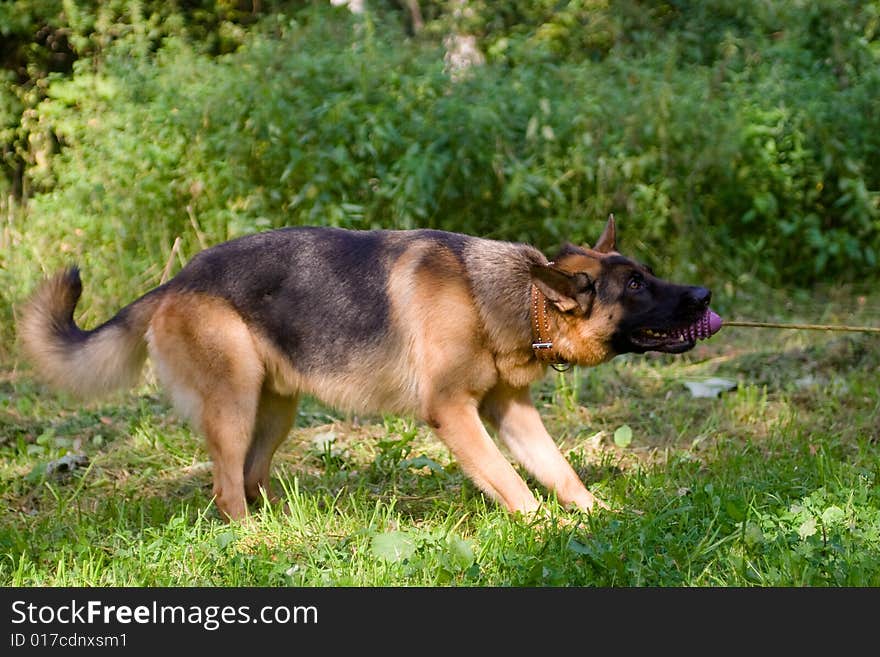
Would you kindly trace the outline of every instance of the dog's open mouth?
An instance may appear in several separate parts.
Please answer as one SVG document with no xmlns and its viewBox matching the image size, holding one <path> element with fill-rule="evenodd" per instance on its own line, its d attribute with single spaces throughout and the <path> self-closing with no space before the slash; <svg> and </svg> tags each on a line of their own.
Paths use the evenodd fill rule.
<svg viewBox="0 0 880 657">
<path fill-rule="evenodd" d="M 706 309 L 705 313 L 697 320 L 690 325 L 667 328 L 654 327 L 637 329 L 631 334 L 630 339 L 634 344 L 646 350 L 659 351 L 671 353 L 678 353 L 692 349 L 698 340 L 707 338 L 719 331 L 722 325 L 722 320 L 720 316 L 710 309 Z"/>
</svg>

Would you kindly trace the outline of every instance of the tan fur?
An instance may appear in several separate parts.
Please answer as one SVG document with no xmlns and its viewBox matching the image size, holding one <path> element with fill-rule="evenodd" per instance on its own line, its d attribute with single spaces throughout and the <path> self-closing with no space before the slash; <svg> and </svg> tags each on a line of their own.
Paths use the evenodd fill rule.
<svg viewBox="0 0 880 657">
<path fill-rule="evenodd" d="M 516 460 L 524 466 L 538 481 L 551 490 L 555 491 L 560 502 L 587 510 L 592 509 L 597 503 L 604 507 L 586 488 L 546 430 L 540 416 L 531 399 L 528 387 L 514 387 L 501 383 L 486 395 L 481 406 L 482 413 L 498 430 L 500 438 Z"/>
<path fill-rule="evenodd" d="M 462 393 L 478 399 L 497 379 L 491 352 L 486 347 L 484 334 L 461 266 L 450 252 L 423 253 L 412 277 L 412 294 L 405 308 L 402 325 L 411 333 L 413 346 L 411 367 L 418 372 L 418 391 L 420 411 L 424 418 L 430 420 L 431 406 L 438 397 Z"/>
<path fill-rule="evenodd" d="M 557 353 L 567 361 L 588 367 L 598 365 L 609 360 L 615 355 L 610 345 L 610 340 L 616 326 L 618 307 L 605 308 L 596 300 L 589 317 L 568 314 L 554 313 L 550 315 L 551 334 L 555 336 L 554 343 Z M 601 259 L 607 255 L 591 249 L 586 249 L 588 256 L 577 255 L 567 256 L 555 264 L 561 269 L 568 272 L 585 272 L 595 279 L 601 274 Z"/>
<path fill-rule="evenodd" d="M 492 354 L 499 377 L 514 386 L 525 386 L 543 377 L 547 366 L 534 358 L 531 346 L 531 330 L 529 316 L 529 297 L 530 281 L 527 276 L 519 278 L 512 272 L 510 263 L 524 260 L 535 263 L 546 263 L 546 258 L 537 250 L 521 244 L 498 242 L 479 241 L 470 246 L 465 255 L 470 269 L 480 275 L 471 275 L 472 297 L 483 300 L 476 305 L 486 349 Z"/>
<path fill-rule="evenodd" d="M 610 339 L 614 331 L 613 315 L 603 314 L 601 307 L 589 320 L 582 320 L 566 316 L 556 315 L 551 318 L 552 331 L 555 336 L 554 344 L 557 352 L 561 357 L 570 362 L 589 367 L 598 365 L 611 359 L 615 354 L 610 345 Z"/>
<path fill-rule="evenodd" d="M 269 486 L 270 467 L 274 453 L 287 436 L 295 421 L 298 397 L 281 395 L 270 391 L 264 386 L 260 396 L 251 442 L 246 457 L 244 469 L 244 482 L 246 499 L 252 502 L 258 500 L 264 492 L 269 498 L 273 498 Z"/>
<path fill-rule="evenodd" d="M 394 375 L 403 373 L 401 366 L 403 354 L 393 353 L 393 349 L 386 347 L 373 352 L 363 351 L 359 353 L 359 362 L 350 370 L 339 373 L 305 373 L 297 369 L 294 363 L 263 335 L 258 328 L 253 328 L 253 338 L 257 352 L 265 368 L 267 389 L 277 394 L 289 396 L 308 394 L 318 397 L 325 403 L 338 409 L 357 412 L 368 412 L 411 413 L 415 407 L 415 398 L 410 384 L 394 379 Z"/>
<path fill-rule="evenodd" d="M 156 364 L 158 376 L 180 410 L 204 433 L 213 462 L 215 502 L 222 512 L 232 518 L 239 518 L 246 514 L 244 467 L 257 416 L 265 370 L 252 337 L 252 332 L 237 313 L 224 300 L 195 294 L 169 294 L 163 298 L 150 323 L 149 346 L 151 357 Z"/>
<path fill-rule="evenodd" d="M 69 286 L 65 284 L 66 272 L 59 272 L 41 284 L 22 309 L 19 324 L 19 338 L 24 355 L 40 373 L 43 380 L 54 387 L 83 398 L 97 397 L 118 389 L 128 388 L 137 381 L 147 355 L 143 334 L 156 302 L 148 301 L 134 307 L 128 325 L 111 326 L 92 340 L 72 348 L 55 333 L 54 328 L 62 323 L 73 311 L 78 295 L 73 295 Z"/>
<path fill-rule="evenodd" d="M 449 448 L 464 471 L 479 487 L 497 501 L 501 502 L 511 512 L 531 513 L 540 506 L 533 494 L 520 476 L 503 455 L 482 424 L 474 400 L 463 394 L 436 398 L 430 411 L 435 431 Z"/>
<path fill-rule="evenodd" d="M 317 397 L 329 405 L 342 410 L 365 412 L 413 413 L 418 409 L 415 376 L 407 368 L 406 363 L 411 361 L 410 352 L 412 346 L 403 341 L 386 344 L 373 351 L 360 350 L 357 361 L 346 371 L 339 373 L 308 373 L 298 370 L 295 364 L 255 327 L 252 331 L 255 346 L 265 369 L 265 383 L 268 390 L 280 395 L 293 396 L 300 394 L 309 394 Z M 364 385 L 364 381 L 371 381 L 370 385 Z"/>
<path fill-rule="evenodd" d="M 405 266 L 413 267 L 408 276 L 399 275 L 398 280 L 411 280 L 408 292 L 399 298 L 395 296 L 395 309 L 408 331 L 407 342 L 412 344 L 412 368 L 419 373 L 418 386 L 420 413 L 449 448 L 464 471 L 479 487 L 511 511 L 530 513 L 539 506 L 535 497 L 490 437 L 479 418 L 477 403 L 498 380 L 499 374 L 490 344 L 490 339 L 482 324 L 460 264 L 450 252 L 424 252 L 415 254 Z"/>
</svg>

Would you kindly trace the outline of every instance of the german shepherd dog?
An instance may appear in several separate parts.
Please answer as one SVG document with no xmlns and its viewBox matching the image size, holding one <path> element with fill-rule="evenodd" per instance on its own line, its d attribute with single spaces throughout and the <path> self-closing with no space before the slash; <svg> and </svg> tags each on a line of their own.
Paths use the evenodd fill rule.
<svg viewBox="0 0 880 657">
<path fill-rule="evenodd" d="M 234 239 L 200 252 L 171 280 L 140 297 L 94 330 L 80 330 L 72 317 L 82 289 L 78 268 L 63 270 L 41 284 L 21 311 L 20 336 L 24 352 L 43 381 L 85 398 L 134 384 L 148 354 L 176 409 L 204 434 L 213 464 L 213 490 L 216 506 L 227 519 L 240 519 L 268 487 L 272 457 L 293 426 L 299 395 L 308 393 L 339 409 L 413 414 L 431 426 L 475 484 L 511 512 L 533 513 L 539 506 L 536 497 L 487 432 L 482 420 L 491 425 L 514 459 L 566 504 L 587 511 L 604 504 L 589 492 L 548 434 L 528 390 L 552 362 L 594 366 L 626 352 L 685 352 L 720 328 L 720 318 L 709 310 L 710 290 L 660 280 L 645 266 L 616 252 L 613 215 L 596 245 L 589 249 L 566 244 L 552 262 L 532 246 L 433 230 L 359 231 L 314 227 L 283 228 Z"/>
</svg>

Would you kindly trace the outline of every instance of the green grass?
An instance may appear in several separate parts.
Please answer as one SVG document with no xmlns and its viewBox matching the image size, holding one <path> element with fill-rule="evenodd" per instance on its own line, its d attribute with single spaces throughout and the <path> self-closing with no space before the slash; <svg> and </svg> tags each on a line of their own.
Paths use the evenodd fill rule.
<svg viewBox="0 0 880 657">
<path fill-rule="evenodd" d="M 534 393 L 548 427 L 589 487 L 615 508 L 583 518 L 547 500 L 547 517 L 531 522 L 507 515 L 470 484 L 442 445 L 421 425 L 406 419 L 344 416 L 306 399 L 295 428 L 275 459 L 274 484 L 286 506 L 264 504 L 246 524 L 223 524 L 210 500 L 210 465 L 202 441 L 179 422 L 149 378 L 141 388 L 106 402 L 83 405 L 50 394 L 9 358 L 0 375 L 0 585 L 175 586 L 184 585 L 427 586 L 880 586 L 880 339 L 867 335 L 727 328 L 685 356 L 625 356 L 597 368 L 549 374 Z M 820 301 L 800 304 L 772 298 L 737 298 L 734 316 L 870 324 L 880 302 L 839 289 Z M 739 388 L 714 399 L 691 397 L 683 382 L 712 376 L 736 380 Z M 68 472 L 49 472 L 46 465 L 67 454 L 85 454 L 89 463 Z M 624 424 L 632 428 L 631 443 L 615 445 L 614 431 Z"/>
</svg>

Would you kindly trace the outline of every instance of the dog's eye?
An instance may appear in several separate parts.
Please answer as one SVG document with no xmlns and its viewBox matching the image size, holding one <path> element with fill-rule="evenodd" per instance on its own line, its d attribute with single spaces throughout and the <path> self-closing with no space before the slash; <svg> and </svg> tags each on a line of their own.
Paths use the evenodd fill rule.
<svg viewBox="0 0 880 657">
<path fill-rule="evenodd" d="M 636 291 L 642 289 L 644 286 L 644 280 L 641 276 L 635 275 L 628 280 L 627 288 L 632 291 Z"/>
</svg>

